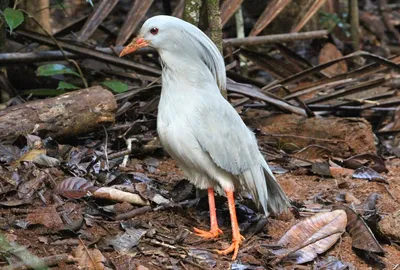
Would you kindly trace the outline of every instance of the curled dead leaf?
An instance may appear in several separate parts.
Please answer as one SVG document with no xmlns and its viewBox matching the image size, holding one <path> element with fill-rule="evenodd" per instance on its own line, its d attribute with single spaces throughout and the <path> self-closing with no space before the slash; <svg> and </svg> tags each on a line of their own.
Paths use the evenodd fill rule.
<svg viewBox="0 0 400 270">
<path fill-rule="evenodd" d="M 383 249 L 375 238 L 372 232 L 362 218 L 352 209 L 346 206 L 342 205 L 334 206 L 334 209 L 341 209 L 346 212 L 348 220 L 347 224 L 346 229 L 352 237 L 352 246 L 355 248 L 371 252 L 380 253 L 384 253 Z"/>
<path fill-rule="evenodd" d="M 278 245 L 285 246 L 283 248 L 272 252 L 278 257 L 273 263 L 276 264 L 283 260 L 301 264 L 312 260 L 335 244 L 345 230 L 347 222 L 346 212 L 342 210 L 335 210 L 335 211 L 317 214 L 306 219 L 300 222 L 287 231 L 283 237 L 279 240 Z"/>
</svg>

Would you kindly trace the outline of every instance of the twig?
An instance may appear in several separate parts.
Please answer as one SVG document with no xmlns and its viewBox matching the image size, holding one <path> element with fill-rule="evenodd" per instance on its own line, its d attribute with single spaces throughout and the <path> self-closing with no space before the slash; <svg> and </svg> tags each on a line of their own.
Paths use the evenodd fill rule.
<svg viewBox="0 0 400 270">
<path fill-rule="evenodd" d="M 121 214 L 117 215 L 115 219 L 118 220 L 124 220 L 129 219 L 136 216 L 143 214 L 152 210 L 151 206 L 144 206 L 133 210 L 126 213 Z"/>
<path fill-rule="evenodd" d="M 324 30 L 319 30 L 317 31 L 303 32 L 299 33 L 281 34 L 261 36 L 255 36 L 243 38 L 232 38 L 223 40 L 223 45 L 226 46 L 230 45 L 233 46 L 252 46 L 264 44 L 277 43 L 292 41 L 299 40 L 313 39 L 320 38 L 327 38 L 328 31 Z"/>
<path fill-rule="evenodd" d="M 98 60 L 119 66 L 127 68 L 131 68 L 135 70 L 147 72 L 157 75 L 161 75 L 161 71 L 159 69 L 137 63 L 127 59 L 118 58 L 117 56 L 111 55 L 107 53 L 103 53 L 99 51 L 67 42 L 65 41 L 57 40 L 58 43 L 64 50 Z M 24 30 L 19 30 L 15 32 L 24 37 L 42 44 L 52 46 L 56 45 L 52 39 L 43 35 Z"/>
<path fill-rule="evenodd" d="M 57 255 L 56 255 L 40 258 L 43 263 L 47 266 L 52 266 L 62 262 L 69 263 L 75 262 L 74 258 L 68 254 L 59 254 Z M 23 270 L 32 269 L 32 267 L 23 263 L 15 263 L 12 265 L 6 266 L 1 269 L 3 270 Z"/>
<path fill-rule="evenodd" d="M 360 42 L 359 23 L 359 15 L 358 0 L 350 0 L 350 8 L 349 6 L 350 12 L 350 17 L 351 33 L 354 50 L 359 50 L 360 46 Z"/>
<path fill-rule="evenodd" d="M 131 152 L 132 148 L 132 141 L 137 140 L 136 138 L 128 138 L 126 142 L 127 146 L 127 150 Z M 123 161 L 120 166 L 121 167 L 126 167 L 129 157 L 129 154 L 126 154 L 124 157 Z"/>
<path fill-rule="evenodd" d="M 65 53 L 62 47 L 54 37 L 34 18 L 35 17 L 31 15 L 26 11 L 19 9 L 23 12 L 31 19 L 37 24 L 46 35 L 52 39 L 52 40 L 62 53 L 64 57 L 66 60 L 67 61 L 75 66 L 78 71 L 78 72 L 83 83 L 85 88 L 88 88 L 88 85 L 86 80 L 83 75 L 82 71 L 80 67 L 76 61 L 68 58 Z"/>
<path fill-rule="evenodd" d="M 91 261 L 93 266 L 97 265 L 96 264 L 96 262 L 93 258 L 91 254 L 84 243 L 80 237 L 80 235 L 78 238 L 80 243 L 84 248 L 87 254 Z"/>
</svg>

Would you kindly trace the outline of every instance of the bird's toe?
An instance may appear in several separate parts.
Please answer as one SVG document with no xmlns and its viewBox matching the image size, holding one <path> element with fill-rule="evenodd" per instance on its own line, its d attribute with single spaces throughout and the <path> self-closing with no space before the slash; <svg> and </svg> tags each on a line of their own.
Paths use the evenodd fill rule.
<svg viewBox="0 0 400 270">
<path fill-rule="evenodd" d="M 229 254 L 233 252 L 232 261 L 236 260 L 238 253 L 240 245 L 245 238 L 241 235 L 237 239 L 235 238 L 232 240 L 232 244 L 226 249 L 222 250 L 217 250 L 217 253 L 220 255 L 225 255 Z"/>
<path fill-rule="evenodd" d="M 223 234 L 223 231 L 218 228 L 211 229 L 210 231 L 205 231 L 194 227 L 193 229 L 196 235 L 203 238 L 207 239 L 211 239 L 218 238 L 220 234 Z"/>
</svg>

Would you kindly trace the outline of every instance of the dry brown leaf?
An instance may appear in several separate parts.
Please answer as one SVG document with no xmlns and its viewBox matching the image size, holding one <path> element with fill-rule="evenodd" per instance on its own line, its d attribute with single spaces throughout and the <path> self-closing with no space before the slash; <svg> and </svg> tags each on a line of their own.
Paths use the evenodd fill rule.
<svg viewBox="0 0 400 270">
<path fill-rule="evenodd" d="M 66 179 L 65 179 L 60 183 L 59 183 L 55 189 L 55 192 L 67 198 L 72 199 L 78 199 L 84 197 L 88 195 L 92 192 L 98 188 L 94 187 L 92 183 L 87 181 L 85 178 L 77 177 L 70 177 Z"/>
<path fill-rule="evenodd" d="M 328 43 L 324 45 L 319 54 L 319 64 L 321 64 L 329 62 L 336 59 L 341 58 L 343 57 L 342 53 L 337 49 L 335 45 L 331 43 Z M 321 70 L 331 76 L 340 75 L 338 74 L 346 73 L 348 69 L 347 70 L 347 65 L 345 61 L 341 61 L 337 63 L 323 70 Z"/>
<path fill-rule="evenodd" d="M 347 215 L 348 220 L 347 229 L 352 238 L 352 246 L 355 248 L 372 252 L 380 253 L 384 253 L 384 251 L 369 228 L 364 221 L 355 211 L 348 207 L 343 205 L 339 205 L 334 207 L 334 209 L 341 209 L 345 211 Z"/>
<path fill-rule="evenodd" d="M 82 269 L 93 270 L 111 270 L 111 268 L 105 266 L 106 259 L 98 249 L 88 249 L 83 246 L 84 245 L 80 245 L 73 251 L 73 255 L 77 260 L 78 264 Z"/>
<path fill-rule="evenodd" d="M 301 264 L 312 260 L 335 244 L 345 230 L 347 222 L 346 212 L 342 210 L 337 210 L 330 212 L 317 214 L 302 221 L 294 226 L 279 240 L 278 244 L 286 248 L 274 251 L 274 254 L 278 255 L 278 259 L 274 262 L 276 263 L 285 258 L 289 261 L 293 261 L 294 263 Z"/>
</svg>

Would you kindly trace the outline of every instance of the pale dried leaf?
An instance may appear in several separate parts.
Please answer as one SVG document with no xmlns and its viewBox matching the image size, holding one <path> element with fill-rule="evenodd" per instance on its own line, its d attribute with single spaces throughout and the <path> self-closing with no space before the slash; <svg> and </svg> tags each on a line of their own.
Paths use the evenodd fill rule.
<svg viewBox="0 0 400 270">
<path fill-rule="evenodd" d="M 21 161 L 29 162 L 33 162 L 33 161 L 38 155 L 42 154 L 46 154 L 46 150 L 44 149 L 33 149 L 31 150 L 23 155 L 23 156 L 18 159 L 18 161 L 23 162 Z"/>
<path fill-rule="evenodd" d="M 120 202 L 126 202 L 137 205 L 149 205 L 149 202 L 141 197 L 140 195 L 122 191 L 113 188 L 107 187 L 102 187 L 93 192 L 92 196 L 96 198 L 100 198 L 105 199 L 112 200 Z"/>
<path fill-rule="evenodd" d="M 302 221 L 294 226 L 279 240 L 278 244 L 286 248 L 274 251 L 276 255 L 285 257 L 289 255 L 288 260 L 293 261 L 298 264 L 304 263 L 312 260 L 335 244 L 345 230 L 347 222 L 346 212 L 342 210 L 337 210 L 330 212 L 317 214 Z"/>
<path fill-rule="evenodd" d="M 355 170 L 352 176 L 354 177 L 352 178 L 362 179 L 366 179 L 366 180 L 379 182 L 388 183 L 388 182 L 384 177 L 379 174 L 374 170 L 371 168 L 363 166 Z"/>
</svg>

